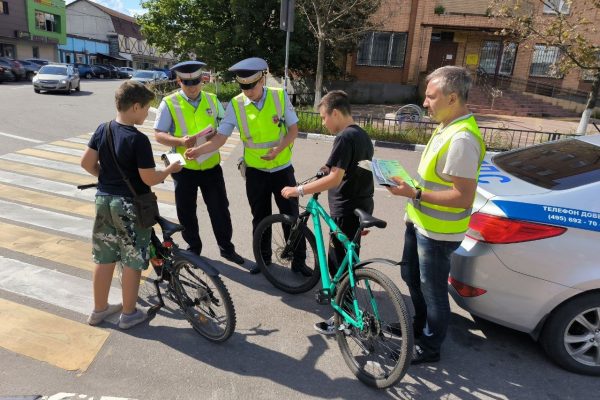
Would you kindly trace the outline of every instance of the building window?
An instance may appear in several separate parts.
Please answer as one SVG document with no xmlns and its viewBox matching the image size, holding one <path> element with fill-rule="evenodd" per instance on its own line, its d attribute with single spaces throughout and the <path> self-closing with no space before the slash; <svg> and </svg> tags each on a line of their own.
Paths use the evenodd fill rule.
<svg viewBox="0 0 600 400">
<path fill-rule="evenodd" d="M 76 52 L 75 58 L 77 63 L 81 64 L 85 63 L 85 58 L 83 54 L 77 53 Z"/>
<path fill-rule="evenodd" d="M 570 3 L 566 0 L 544 0 L 544 4 L 543 11 L 544 14 L 555 14 L 559 13 L 564 14 L 569 14 L 570 10 Z"/>
<path fill-rule="evenodd" d="M 60 26 L 60 17 L 56 15 L 46 13 L 38 11 L 35 12 L 36 28 L 40 30 L 51 32 L 59 32 Z"/>
<path fill-rule="evenodd" d="M 32 54 L 33 58 L 40 58 L 39 47 L 35 46 L 33 46 L 32 49 Z"/>
<path fill-rule="evenodd" d="M 593 81 L 598 71 L 597 69 L 583 69 L 581 73 L 581 80 L 586 81 Z M 597 59 L 598 57 L 597 63 L 596 65 L 600 66 L 600 54 L 598 54 Z"/>
<path fill-rule="evenodd" d="M 7 1 L 0 1 L 0 14 L 4 14 L 7 15 L 9 14 L 9 10 L 8 3 Z"/>
<path fill-rule="evenodd" d="M 124 40 L 125 46 L 125 48 L 128 52 L 130 49 L 130 42 L 128 38 L 125 38 Z"/>
<path fill-rule="evenodd" d="M 530 76 L 545 77 L 556 77 L 556 73 L 553 73 L 552 68 L 556 63 L 560 56 L 560 50 L 557 46 L 535 45 L 530 70 Z"/>
<path fill-rule="evenodd" d="M 407 33 L 381 32 L 370 32 L 360 41 L 357 57 L 357 65 L 398 67 L 403 67 L 406 49 Z"/>
</svg>

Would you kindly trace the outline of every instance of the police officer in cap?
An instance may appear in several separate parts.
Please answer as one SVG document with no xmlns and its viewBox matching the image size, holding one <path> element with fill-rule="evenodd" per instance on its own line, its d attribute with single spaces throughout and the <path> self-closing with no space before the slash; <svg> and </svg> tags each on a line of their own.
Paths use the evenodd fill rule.
<svg viewBox="0 0 600 400">
<path fill-rule="evenodd" d="M 230 101 L 217 130 L 217 134 L 206 143 L 186 150 L 186 157 L 191 158 L 214 151 L 224 144 L 235 128 L 239 130 L 244 147 L 244 161 L 246 165 L 246 192 L 253 217 L 252 223 L 254 231 L 259 223 L 266 217 L 272 214 L 272 195 L 281 213 L 299 216 L 298 198 L 285 199 L 281 194 L 281 189 L 286 186 L 295 186 L 296 182 L 291 160 L 293 143 L 298 134 L 298 118 L 284 89 L 265 87 L 268 65 L 264 59 L 253 57 L 241 61 L 228 69 L 234 73 L 242 92 Z M 292 263 L 292 270 L 306 275 L 312 272 L 305 267 L 305 248 L 295 253 Z M 263 259 L 268 262 L 272 255 L 270 240 L 263 240 Z M 261 271 L 256 265 L 249 271 L 254 274 Z"/>
<path fill-rule="evenodd" d="M 237 254 L 232 243 L 232 226 L 222 168 L 219 150 L 210 152 L 199 158 L 188 159 L 181 172 L 172 174 L 175 184 L 175 196 L 178 219 L 185 229 L 181 234 L 189 246 L 188 250 L 200 254 L 202 250 L 202 242 L 200 238 L 197 214 L 197 196 L 199 187 L 207 209 L 222 258 L 240 265 L 244 264 L 244 258 Z M 215 95 L 201 90 L 202 68 L 207 64 L 197 61 L 180 62 L 173 67 L 180 90 L 164 98 L 159 106 L 154 127 L 156 141 L 170 147 L 184 156 L 185 150 L 212 136 L 223 113 L 223 108 Z"/>
</svg>

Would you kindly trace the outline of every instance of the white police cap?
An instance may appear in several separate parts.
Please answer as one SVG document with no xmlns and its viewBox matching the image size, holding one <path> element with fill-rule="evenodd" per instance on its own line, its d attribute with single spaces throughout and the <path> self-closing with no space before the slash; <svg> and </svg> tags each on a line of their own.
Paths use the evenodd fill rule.
<svg viewBox="0 0 600 400">
<path fill-rule="evenodd" d="M 202 69 L 206 64 L 202 62 L 198 61 L 184 61 L 186 62 L 181 62 L 173 66 L 170 70 L 174 71 L 179 78 L 185 80 L 189 80 L 199 78 L 202 74 Z"/>
<path fill-rule="evenodd" d="M 236 79 L 239 83 L 246 84 L 254 83 L 263 76 L 266 72 L 268 68 L 268 64 L 264 59 L 256 57 L 252 57 L 240 61 L 229 68 L 229 71 L 236 73 Z"/>
</svg>

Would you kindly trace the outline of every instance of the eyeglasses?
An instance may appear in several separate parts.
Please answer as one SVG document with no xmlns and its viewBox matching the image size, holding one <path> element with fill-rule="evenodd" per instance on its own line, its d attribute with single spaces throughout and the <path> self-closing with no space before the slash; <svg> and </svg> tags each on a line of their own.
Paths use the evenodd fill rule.
<svg viewBox="0 0 600 400">
<path fill-rule="evenodd" d="M 197 85 L 201 83 L 201 79 L 199 78 L 195 79 L 185 80 L 181 79 L 182 84 L 186 86 L 193 86 Z"/>
<path fill-rule="evenodd" d="M 249 90 L 254 88 L 261 80 L 260 78 L 259 80 L 255 81 L 256 82 L 246 84 L 238 82 L 239 85 L 242 90 Z"/>
</svg>

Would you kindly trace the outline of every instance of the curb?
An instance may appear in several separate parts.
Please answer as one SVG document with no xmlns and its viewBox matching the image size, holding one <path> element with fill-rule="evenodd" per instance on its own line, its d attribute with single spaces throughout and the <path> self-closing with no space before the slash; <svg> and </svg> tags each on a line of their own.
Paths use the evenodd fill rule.
<svg viewBox="0 0 600 400">
<path fill-rule="evenodd" d="M 399 143 L 377 140 L 373 141 L 373 146 L 378 147 L 396 149 L 411 151 L 417 151 L 421 152 L 425 149 L 426 145 L 416 144 Z M 334 135 L 328 135 L 313 133 L 303 132 L 299 132 L 297 137 L 304 139 L 322 140 L 323 141 L 332 142 L 336 139 Z"/>
</svg>

